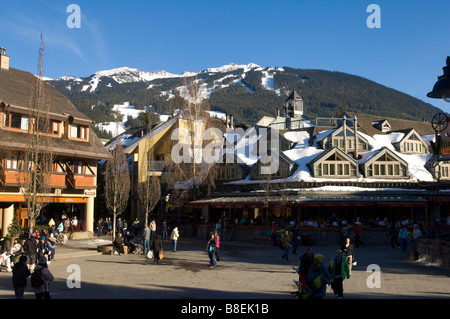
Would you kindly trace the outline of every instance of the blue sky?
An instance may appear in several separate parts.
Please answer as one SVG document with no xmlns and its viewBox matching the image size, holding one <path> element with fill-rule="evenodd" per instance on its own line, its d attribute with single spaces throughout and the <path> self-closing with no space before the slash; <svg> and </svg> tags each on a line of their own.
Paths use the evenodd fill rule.
<svg viewBox="0 0 450 319">
<path fill-rule="evenodd" d="M 247 64 L 252 62 L 264 67 L 271 66 L 339 71 L 361 76 L 406 93 L 450 112 L 450 103 L 426 97 L 442 71 L 446 57 L 450 55 L 450 4 L 448 0 L 369 0 L 304 0 L 252 1 L 248 0 L 208 1 L 164 1 L 44 0 L 1 1 L 0 8 L 0 46 L 6 47 L 12 67 L 36 73 L 41 31 L 44 38 L 45 49 L 44 62 L 44 76 L 54 78 L 66 75 L 81 77 L 91 75 L 97 71 L 126 66 L 148 71 L 164 70 L 178 74 L 187 71 L 195 72 L 211 67 L 219 67 L 229 63 Z M 70 4 L 78 4 L 81 10 L 81 28 L 68 28 L 66 19 L 72 14 L 66 10 Z M 376 4 L 380 7 L 381 28 L 368 28 L 366 21 L 372 12 L 365 12 L 370 4 Z"/>
</svg>

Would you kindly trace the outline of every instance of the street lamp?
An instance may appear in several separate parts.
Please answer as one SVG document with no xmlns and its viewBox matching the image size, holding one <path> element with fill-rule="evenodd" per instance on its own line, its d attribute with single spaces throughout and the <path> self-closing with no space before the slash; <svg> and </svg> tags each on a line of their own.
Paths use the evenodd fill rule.
<svg viewBox="0 0 450 319">
<path fill-rule="evenodd" d="M 439 196 L 439 186 L 441 174 L 440 166 L 439 162 L 443 160 L 450 160 L 450 143 L 449 128 L 450 117 L 443 113 L 437 113 L 432 120 L 432 125 L 435 132 L 435 142 L 430 142 L 435 156 L 435 164 L 438 170 L 437 175 L 436 195 L 435 210 L 434 208 L 433 236 L 435 231 L 435 227 L 436 217 L 440 217 L 438 200 Z M 427 97 L 432 98 L 442 99 L 447 102 L 450 102 L 450 56 L 448 56 L 446 60 L 446 66 L 443 67 L 443 75 L 438 76 L 438 80 L 435 84 L 432 91 L 427 94 Z M 440 134 L 444 134 L 444 137 Z"/>
<path fill-rule="evenodd" d="M 450 102 L 450 56 L 448 56 L 446 60 L 446 66 L 443 67 L 443 75 L 439 76 L 438 75 L 438 80 L 435 84 L 432 91 L 426 95 L 430 98 L 436 98 L 440 99 L 441 98 L 445 100 L 446 102 Z"/>
</svg>

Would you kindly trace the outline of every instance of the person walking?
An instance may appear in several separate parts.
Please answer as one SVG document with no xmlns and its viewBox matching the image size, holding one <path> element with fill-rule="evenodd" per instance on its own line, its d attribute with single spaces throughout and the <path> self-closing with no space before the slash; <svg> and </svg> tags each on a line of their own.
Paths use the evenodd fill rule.
<svg viewBox="0 0 450 319">
<path fill-rule="evenodd" d="M 32 270 L 35 268 L 36 258 L 37 253 L 38 249 L 38 245 L 37 240 L 34 234 L 32 236 L 27 238 L 23 246 L 25 256 L 27 257 L 27 264 L 29 269 Z"/>
<path fill-rule="evenodd" d="M 12 270 L 12 280 L 16 299 L 23 299 L 24 292 L 27 285 L 27 278 L 30 277 L 31 273 L 27 266 L 27 257 L 23 255 L 23 256 L 20 257 L 18 262 L 14 264 L 14 266 Z"/>
<path fill-rule="evenodd" d="M 399 239 L 400 237 L 402 251 L 405 252 L 407 251 L 408 237 L 408 232 L 406 224 L 404 224 L 399 232 Z"/>
<path fill-rule="evenodd" d="M 134 236 L 137 236 L 138 235 L 139 227 L 140 223 L 138 218 L 136 218 L 134 222 L 133 220 L 132 227 L 134 232 Z"/>
<path fill-rule="evenodd" d="M 209 266 L 211 268 L 215 268 L 216 263 L 215 254 L 216 246 L 216 242 L 215 237 L 213 233 L 211 233 L 208 240 L 207 247 L 206 247 L 209 257 L 210 261 Z"/>
<path fill-rule="evenodd" d="M 177 243 L 179 236 L 179 232 L 178 227 L 174 227 L 172 231 L 170 236 L 170 240 L 172 240 L 173 246 L 173 251 L 176 252 L 177 248 Z"/>
<path fill-rule="evenodd" d="M 309 289 L 309 294 L 310 298 L 315 299 L 322 299 L 325 297 L 327 285 L 330 283 L 331 279 L 327 267 L 324 266 L 323 263 L 324 256 L 321 254 L 316 254 L 314 257 L 314 262 L 311 266 L 308 272 L 307 285 Z"/>
<path fill-rule="evenodd" d="M 117 223 L 117 232 L 121 234 L 123 234 L 123 230 L 124 226 L 123 220 L 120 218 L 118 218 Z"/>
<path fill-rule="evenodd" d="M 216 232 L 215 230 L 214 235 L 216 241 L 215 254 L 215 258 L 217 262 L 220 261 L 219 251 L 220 247 L 220 237 L 217 231 Z"/>
<path fill-rule="evenodd" d="M 298 284 L 299 290 L 301 290 L 306 287 L 308 272 L 311 266 L 314 262 L 314 256 L 313 251 L 311 247 L 309 247 L 299 260 L 299 265 L 298 269 L 299 279 Z"/>
<path fill-rule="evenodd" d="M 102 228 L 103 230 L 103 222 L 102 218 L 100 218 L 97 223 L 97 236 L 100 237 L 101 237 L 102 233 L 103 233 Z"/>
<path fill-rule="evenodd" d="M 389 229 L 387 237 L 391 238 L 390 239 L 391 250 L 395 248 L 395 246 L 400 247 L 401 247 L 400 243 L 398 241 L 399 229 L 398 231 L 397 226 L 394 222 Z"/>
<path fill-rule="evenodd" d="M 361 247 L 359 246 L 363 247 L 365 244 L 360 240 L 362 228 L 361 230 L 361 224 L 360 222 L 356 222 L 355 225 L 355 243 L 357 248 Z"/>
<path fill-rule="evenodd" d="M 33 290 L 37 299 L 51 299 L 50 297 L 49 282 L 54 280 L 54 276 L 53 275 L 48 268 L 46 256 L 41 256 L 39 260 L 39 264 L 36 267 L 34 271 L 40 275 L 42 279 L 42 284 L 38 286 L 33 287 Z"/>
<path fill-rule="evenodd" d="M 344 245 L 341 247 L 342 253 L 343 251 L 343 256 L 346 260 L 349 267 L 350 274 L 351 274 L 352 266 L 354 261 L 356 261 L 353 244 L 351 242 L 350 237 L 346 237 Z"/>
<path fill-rule="evenodd" d="M 282 248 L 284 251 L 283 255 L 281 257 L 283 261 L 285 261 L 283 260 L 289 261 L 289 250 L 291 245 L 290 241 L 289 232 L 286 230 L 282 236 L 281 239 Z"/>
<path fill-rule="evenodd" d="M 163 242 L 167 241 L 169 236 L 168 235 L 168 226 L 166 220 L 163 220 L 162 225 L 162 238 Z"/>
<path fill-rule="evenodd" d="M 336 298 L 343 298 L 343 282 L 346 278 L 350 278 L 350 273 L 348 264 L 346 260 L 343 256 L 342 250 L 338 250 L 335 257 L 332 260 L 330 264 L 330 270 L 331 286 Z"/>
<path fill-rule="evenodd" d="M 156 237 L 156 229 L 157 229 L 155 220 L 152 220 L 150 223 L 149 227 L 151 231 L 150 236 L 150 240 L 154 240 Z"/>
<path fill-rule="evenodd" d="M 53 262 L 54 260 L 55 262 L 56 246 L 56 236 L 55 238 L 51 233 L 47 240 L 48 254 L 48 260 Z"/>
<path fill-rule="evenodd" d="M 150 233 L 151 233 L 150 229 L 147 224 L 148 223 L 145 223 L 142 237 L 143 243 L 143 253 L 145 257 L 150 249 Z"/>
<path fill-rule="evenodd" d="M 160 259 L 161 261 L 160 252 L 163 251 L 163 246 L 161 238 L 161 235 L 156 235 L 155 238 L 152 243 L 152 247 L 154 258 L 154 263 L 155 265 L 159 265 Z"/>
<path fill-rule="evenodd" d="M 144 255 L 145 257 L 150 249 L 150 233 L 151 233 L 150 229 L 147 224 L 148 223 L 144 223 L 144 231 L 142 234 L 142 248 L 144 251 Z"/>
</svg>

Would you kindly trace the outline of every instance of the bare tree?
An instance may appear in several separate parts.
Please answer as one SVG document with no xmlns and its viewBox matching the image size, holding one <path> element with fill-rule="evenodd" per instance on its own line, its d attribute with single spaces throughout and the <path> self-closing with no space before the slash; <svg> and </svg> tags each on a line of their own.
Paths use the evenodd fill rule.
<svg viewBox="0 0 450 319">
<path fill-rule="evenodd" d="M 213 180 L 212 167 L 214 166 L 214 162 L 209 163 L 204 160 L 203 153 L 204 147 L 207 141 L 203 139 L 205 130 L 210 127 L 210 117 L 207 112 L 210 108 L 207 99 L 204 98 L 202 92 L 202 82 L 196 79 L 194 79 L 189 82 L 185 80 L 182 91 L 177 93 L 175 99 L 180 105 L 184 112 L 179 121 L 179 131 L 180 138 L 178 144 L 183 144 L 183 161 L 178 161 L 173 158 L 167 166 L 168 170 L 172 172 L 172 181 L 174 184 L 174 198 L 179 207 L 190 195 L 195 200 L 198 196 L 202 185 L 206 186 L 208 190 L 214 185 Z"/>
<path fill-rule="evenodd" d="M 130 180 L 128 162 L 123 147 L 119 141 L 111 152 L 111 158 L 106 162 L 105 179 L 105 195 L 106 207 L 113 215 L 113 227 L 112 238 L 115 239 L 116 225 L 116 219 L 118 215 L 124 212 L 128 204 L 130 188 Z"/>
<path fill-rule="evenodd" d="M 139 198 L 141 205 L 144 210 L 145 214 L 145 222 L 148 222 L 148 217 L 160 200 L 161 194 L 161 187 L 159 178 L 156 175 L 155 165 L 154 150 L 152 146 L 148 151 L 148 143 L 143 153 L 144 153 L 145 158 L 141 158 L 140 163 L 140 171 L 146 174 L 141 174 L 140 179 L 137 187 Z M 151 123 L 148 118 L 147 129 L 147 133 L 150 133 L 151 129 Z"/>
<path fill-rule="evenodd" d="M 51 129 L 51 123 L 49 117 L 50 102 L 45 93 L 46 86 L 42 80 L 43 72 L 43 61 L 44 47 L 43 38 L 41 34 L 41 45 L 39 53 L 38 68 L 38 73 L 35 81 L 31 88 L 29 104 L 29 115 L 27 119 L 28 123 L 27 148 L 20 157 L 20 164 L 18 176 L 18 182 L 24 195 L 27 207 L 28 217 L 30 221 L 29 228 L 29 234 L 31 235 L 35 222 L 46 202 L 46 198 L 51 190 L 51 176 L 53 169 L 53 155 L 51 149 L 51 138 L 48 133 Z"/>
</svg>

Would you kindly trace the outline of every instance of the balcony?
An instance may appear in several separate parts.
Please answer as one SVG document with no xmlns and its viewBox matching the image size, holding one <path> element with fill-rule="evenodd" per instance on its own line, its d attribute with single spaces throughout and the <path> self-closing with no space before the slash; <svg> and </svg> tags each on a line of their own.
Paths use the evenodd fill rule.
<svg viewBox="0 0 450 319">
<path fill-rule="evenodd" d="M 64 173 L 52 173 L 50 176 L 50 181 L 49 186 L 53 188 L 66 188 L 66 174 Z"/>
<path fill-rule="evenodd" d="M 71 175 L 67 178 L 72 187 L 76 189 L 93 188 L 97 187 L 96 186 L 96 182 L 95 175 Z"/>
<path fill-rule="evenodd" d="M 0 180 L 2 185 L 5 186 L 18 186 L 27 184 L 29 179 L 29 173 L 22 172 L 18 170 L 3 170 L 0 174 Z"/>
<path fill-rule="evenodd" d="M 0 184 L 4 186 L 24 186 L 30 182 L 30 173 L 11 169 L 13 170 L 3 170 L 0 174 Z M 49 174 L 49 181 L 48 186 L 52 188 L 66 188 L 66 173 L 55 173 L 57 172 Z"/>
</svg>

